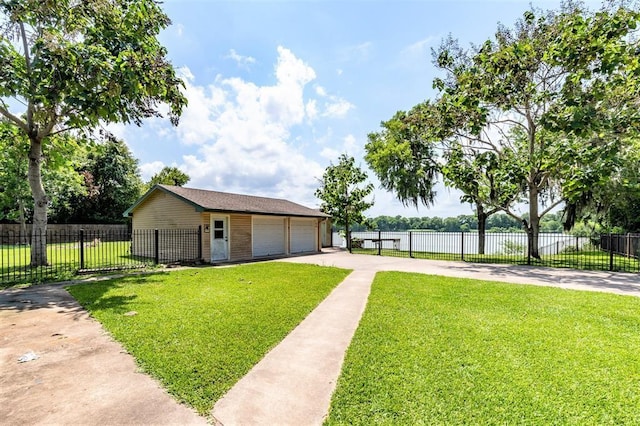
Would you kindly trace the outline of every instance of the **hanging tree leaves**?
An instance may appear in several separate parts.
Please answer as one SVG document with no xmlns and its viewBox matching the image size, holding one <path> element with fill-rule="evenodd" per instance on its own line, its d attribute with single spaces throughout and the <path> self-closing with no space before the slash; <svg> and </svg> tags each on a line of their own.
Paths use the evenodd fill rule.
<svg viewBox="0 0 640 426">
<path fill-rule="evenodd" d="M 46 245 L 47 210 L 49 198 L 42 184 L 41 165 L 52 135 L 67 131 L 90 131 L 103 124 L 115 122 L 141 124 L 145 118 L 160 116 L 159 107 L 167 104 L 171 123 L 176 124 L 186 101 L 181 92 L 183 85 L 167 58 L 167 52 L 157 39 L 159 32 L 171 23 L 155 0 L 6 0 L 0 2 L 2 29 L 0 36 L 0 114 L 29 139 L 28 163 L 28 178 L 34 201 L 31 265 L 36 266 L 47 264 Z"/>
</svg>

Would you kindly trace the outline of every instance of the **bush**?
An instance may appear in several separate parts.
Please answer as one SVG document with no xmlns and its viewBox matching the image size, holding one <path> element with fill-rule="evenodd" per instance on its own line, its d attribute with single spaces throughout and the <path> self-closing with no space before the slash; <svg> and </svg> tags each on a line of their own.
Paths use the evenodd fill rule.
<svg viewBox="0 0 640 426">
<path fill-rule="evenodd" d="M 358 238 L 352 238 L 351 243 L 351 248 L 363 248 L 363 240 Z"/>
<path fill-rule="evenodd" d="M 507 240 L 502 243 L 503 249 L 503 253 L 507 255 L 509 255 L 522 254 L 526 252 L 526 246 L 523 244 L 511 240 Z"/>
</svg>

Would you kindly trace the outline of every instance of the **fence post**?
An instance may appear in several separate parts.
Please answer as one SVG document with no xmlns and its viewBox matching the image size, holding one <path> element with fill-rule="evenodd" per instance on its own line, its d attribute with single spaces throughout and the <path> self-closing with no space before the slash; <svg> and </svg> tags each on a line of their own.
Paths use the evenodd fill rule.
<svg viewBox="0 0 640 426">
<path fill-rule="evenodd" d="M 381 249 L 382 243 L 381 236 L 381 232 L 379 229 L 378 234 L 378 255 L 381 255 Z"/>
<path fill-rule="evenodd" d="M 464 231 L 461 231 L 461 260 L 464 261 Z"/>
<path fill-rule="evenodd" d="M 413 258 L 412 249 L 412 231 L 409 231 L 409 257 L 412 258 Z"/>
<path fill-rule="evenodd" d="M 156 265 L 159 264 L 159 230 L 155 228 L 154 233 L 154 261 Z"/>
<path fill-rule="evenodd" d="M 199 225 L 198 228 L 198 247 L 197 251 L 198 255 L 198 260 L 202 261 L 202 225 Z"/>
<path fill-rule="evenodd" d="M 579 252 L 580 251 L 579 242 L 579 238 L 581 237 L 576 236 L 576 252 Z"/>
<path fill-rule="evenodd" d="M 80 229 L 79 233 L 79 241 L 80 247 L 79 245 L 80 253 L 80 268 L 81 270 L 85 268 L 84 249 L 84 229 Z"/>
<path fill-rule="evenodd" d="M 527 265 L 531 265 L 531 253 L 533 240 L 533 236 L 532 232 L 527 231 Z"/>
<path fill-rule="evenodd" d="M 609 233 L 609 271 L 613 271 L 614 261 L 614 253 L 612 241 L 613 237 L 611 233 Z"/>
</svg>

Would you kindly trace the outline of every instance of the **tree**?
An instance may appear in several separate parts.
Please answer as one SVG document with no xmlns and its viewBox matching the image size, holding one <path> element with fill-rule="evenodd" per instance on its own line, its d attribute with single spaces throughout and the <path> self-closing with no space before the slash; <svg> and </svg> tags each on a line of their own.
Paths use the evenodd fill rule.
<svg viewBox="0 0 640 426">
<path fill-rule="evenodd" d="M 541 219 L 563 203 L 571 210 L 587 204 L 595 189 L 603 187 L 614 171 L 626 136 L 637 134 L 640 117 L 637 106 L 640 95 L 640 64 L 637 60 L 638 40 L 633 33 L 640 18 L 640 12 L 622 7 L 609 6 L 595 13 L 589 12 L 568 1 L 559 12 L 527 11 L 512 29 L 500 26 L 494 37 L 481 45 L 464 50 L 452 38 L 446 39 L 434 53 L 435 62 L 445 75 L 434 80 L 437 97 L 418 106 L 420 114 L 413 113 L 421 122 L 403 128 L 410 134 L 394 137 L 398 132 L 387 132 L 387 146 L 380 146 L 379 139 L 369 139 L 367 160 L 378 175 L 403 176 L 394 166 L 398 162 L 412 166 L 437 163 L 448 184 L 464 191 L 466 200 L 489 211 L 499 209 L 520 221 L 529 238 L 529 254 L 538 258 L 538 237 Z M 519 213 L 515 207 L 524 204 L 528 206 L 526 214 Z M 384 153 L 385 162 L 371 163 Z M 389 129 L 396 129 L 397 113 Z"/>
<path fill-rule="evenodd" d="M 427 102 L 413 108 L 410 112 L 398 111 L 392 119 L 381 123 L 382 131 L 369 133 L 368 142 L 365 147 L 366 151 L 365 160 L 380 180 L 382 188 L 395 193 L 397 197 L 403 204 L 416 206 L 420 203 L 426 206 L 432 205 L 436 194 L 434 187 L 437 181 L 437 175 L 439 168 L 436 157 L 436 147 L 432 138 L 428 133 L 428 129 L 432 128 L 431 116 L 427 112 L 432 105 Z"/>
<path fill-rule="evenodd" d="M 188 175 L 180 170 L 176 167 L 171 167 L 165 166 L 161 171 L 154 175 L 146 185 L 147 189 L 149 189 L 158 184 L 172 185 L 177 186 L 182 186 L 186 184 L 190 179 Z"/>
<path fill-rule="evenodd" d="M 22 243 L 26 243 L 26 222 L 32 219 L 33 213 L 33 203 L 27 178 L 28 174 L 28 163 L 26 155 L 29 149 L 29 143 L 26 137 L 14 126 L 4 120 L 0 120 L 0 151 L 4 153 L 0 160 L 0 220 L 16 221 L 21 224 Z M 74 138 L 69 134 L 53 135 L 42 171 L 43 185 L 51 196 L 53 213 L 60 211 L 71 195 L 78 196 L 83 194 L 82 177 L 75 169 L 86 156 L 85 143 L 82 139 Z"/>
<path fill-rule="evenodd" d="M 143 187 L 138 168 L 138 161 L 132 154 L 124 142 L 116 139 L 110 139 L 100 143 L 92 142 L 90 151 L 78 167 L 76 173 L 82 177 L 83 193 L 65 194 L 56 202 L 62 204 L 52 217 L 57 223 L 119 223 L 125 221 L 121 214 L 140 197 Z"/>
<path fill-rule="evenodd" d="M 27 178 L 27 162 L 24 154 L 28 151 L 28 144 L 16 128 L 3 121 L 0 124 L 0 150 L 3 154 L 0 158 L 0 220 L 18 221 L 21 226 L 21 232 L 22 244 L 26 243 L 26 226 L 27 206 L 29 195 L 29 190 Z"/>
<path fill-rule="evenodd" d="M 636 11 L 621 8 L 590 13 L 568 2 L 560 13 L 528 11 L 513 29 L 499 28 L 494 39 L 486 41 L 477 51 L 460 55 L 460 49 L 450 43 L 443 45 L 436 54 L 438 65 L 447 72 L 447 80 L 437 79 L 434 85 L 442 91 L 438 105 L 457 142 L 467 148 L 494 153 L 502 164 L 498 167 L 500 181 L 514 190 L 519 189 L 523 197 L 514 198 L 508 205 L 492 202 L 497 207 L 521 221 L 529 237 L 529 253 L 538 258 L 538 238 L 541 218 L 562 203 L 577 203 L 596 186 L 603 184 L 611 173 L 622 142 L 621 133 L 627 132 L 637 114 L 638 88 L 637 41 L 630 36 L 640 16 Z M 512 207 L 517 202 L 528 204 L 528 217 L 518 214 Z M 631 88 L 632 95 L 620 93 L 620 87 Z M 619 120 L 630 125 L 620 128 Z M 460 58 L 472 58 L 468 63 Z"/>
<path fill-rule="evenodd" d="M 426 206 L 432 205 L 436 195 L 434 188 L 439 175 L 443 177 L 445 184 L 463 191 L 461 201 L 470 203 L 475 206 L 479 226 L 478 253 L 484 254 L 485 246 L 485 228 L 487 218 L 498 211 L 492 204 L 505 204 L 515 195 L 501 190 L 501 182 L 495 178 L 497 163 L 495 154 L 479 151 L 456 144 L 448 125 L 443 122 L 443 118 L 437 104 L 427 101 L 414 107 L 408 112 L 398 111 L 391 120 L 380 123 L 383 130 L 369 134 L 365 159 L 381 181 L 383 187 L 395 193 L 398 199 L 406 205 L 411 204 L 417 206 L 419 202 Z M 476 155 L 471 158 L 464 154 L 469 150 Z"/>
<path fill-rule="evenodd" d="M 180 90 L 183 84 L 166 58 L 166 49 L 160 45 L 156 35 L 171 23 L 156 1 L 150 0 L 61 0 L 55 1 L 27 0 L 0 0 L 0 10 L 3 15 L 4 31 L 0 36 L 0 114 L 8 119 L 29 141 L 28 162 L 28 179 L 34 201 L 31 266 L 47 265 L 46 244 L 47 209 L 51 200 L 42 183 L 42 166 L 53 136 L 72 129 L 90 131 L 103 124 L 117 122 L 141 124 L 145 118 L 159 116 L 158 107 L 160 103 L 169 105 L 171 123 L 176 124 L 186 101 Z M 27 108 L 22 114 L 13 105 L 23 105 Z"/>
<path fill-rule="evenodd" d="M 337 164 L 328 166 L 323 175 L 321 187 L 316 190 L 315 194 L 322 202 L 321 209 L 335 219 L 337 225 L 345 227 L 347 242 L 347 248 L 351 251 L 350 230 L 350 224 L 355 223 L 362 224 L 367 220 L 362 213 L 374 204 L 365 200 L 371 194 L 374 188 L 371 183 L 361 186 L 367 179 L 366 173 L 356 166 L 354 158 L 342 153 Z"/>
</svg>

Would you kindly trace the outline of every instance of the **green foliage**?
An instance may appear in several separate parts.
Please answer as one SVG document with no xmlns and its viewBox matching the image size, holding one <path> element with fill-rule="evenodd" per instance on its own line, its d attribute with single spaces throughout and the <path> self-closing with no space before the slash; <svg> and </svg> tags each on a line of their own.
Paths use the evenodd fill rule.
<svg viewBox="0 0 640 426">
<path fill-rule="evenodd" d="M 368 134 L 368 142 L 365 147 L 367 153 L 365 159 L 380 180 L 382 187 L 395 193 L 398 199 L 405 205 L 413 205 L 417 207 L 420 202 L 427 206 L 433 204 L 434 198 L 436 194 L 433 188 L 437 180 L 437 174 L 440 168 L 435 160 L 435 152 L 436 146 L 428 133 L 429 127 L 427 112 L 432 106 L 427 102 L 416 106 L 409 112 L 398 111 L 391 120 L 381 123 L 382 131 Z"/>
<path fill-rule="evenodd" d="M 60 223 L 120 223 L 126 220 L 121 214 L 140 197 L 143 187 L 138 168 L 138 161 L 132 154 L 124 142 L 113 139 L 108 139 L 100 143 L 93 143 L 89 145 L 89 151 L 86 156 L 76 168 L 83 181 L 83 193 L 67 194 L 68 198 L 60 200 L 66 208 L 60 207 L 51 217 L 52 221 Z"/>
<path fill-rule="evenodd" d="M 67 289 L 135 358 L 142 369 L 158 379 L 173 396 L 193 407 L 202 415 L 208 415 L 216 401 L 227 391 L 309 314 L 350 271 L 341 269 L 279 262 L 273 262 L 225 268 L 190 269 L 171 273 L 120 278 L 111 281 L 73 286 Z M 137 312 L 134 316 L 123 315 L 131 311 Z"/>
<path fill-rule="evenodd" d="M 365 200 L 374 189 L 371 183 L 361 186 L 367 180 L 367 175 L 359 167 L 355 166 L 355 159 L 342 153 L 337 164 L 328 166 L 323 175 L 321 187 L 314 194 L 322 201 L 321 210 L 332 216 L 337 226 L 344 227 L 348 233 L 351 223 L 363 224 L 366 219 L 362 213 L 374 204 Z"/>
<path fill-rule="evenodd" d="M 563 203 L 567 204 L 565 224 L 568 228 L 575 223 L 580 209 L 604 191 L 623 166 L 621 157 L 640 128 L 640 113 L 637 107 L 640 96 L 640 62 L 637 55 L 640 44 L 635 30 L 640 17 L 640 11 L 610 3 L 597 12 L 587 11 L 579 3 L 567 2 L 557 11 L 530 10 L 510 28 L 500 25 L 494 37 L 477 46 L 463 50 L 451 36 L 434 52 L 434 63 L 445 75 L 434 80 L 437 98 L 419 104 L 408 113 L 399 112 L 390 121 L 382 123 L 383 132 L 371 134 L 366 158 L 387 189 L 394 191 L 400 199 L 434 201 L 420 188 L 431 188 L 439 172 L 445 183 L 464 192 L 462 199 L 475 205 L 479 219 L 500 209 L 520 221 L 526 231 L 532 235 L 530 253 L 538 258 L 537 234 L 541 231 L 541 219 Z M 433 165 L 433 174 L 404 177 L 402 169 L 419 170 L 424 164 Z M 528 204 L 527 216 L 520 214 L 514 206 Z M 422 186 L 417 186 L 412 179 L 419 179 Z"/>
<path fill-rule="evenodd" d="M 504 254 L 509 255 L 522 255 L 526 253 L 526 247 L 525 245 L 512 240 L 505 240 L 502 244 L 502 250 Z"/>
<path fill-rule="evenodd" d="M 28 180 L 28 159 L 29 143 L 27 138 L 14 126 L 10 124 L 5 120 L 0 120 L 0 149 L 4 154 L 0 160 L 0 220 L 13 221 L 23 223 L 29 222 L 32 218 L 33 212 L 33 200 L 31 196 Z M 71 197 L 79 197 L 85 194 L 82 177 L 76 170 L 86 157 L 87 143 L 84 139 L 67 134 L 60 134 L 51 137 L 45 153 L 46 160 L 43 165 L 42 174 L 43 184 L 51 198 L 51 210 L 54 216 L 60 211 L 66 210 Z"/>
<path fill-rule="evenodd" d="M 7 31 L 0 37 L 0 96 L 25 99 L 29 108 L 27 120 L 40 124 L 40 130 L 49 129 L 59 124 L 71 128 L 93 128 L 101 123 L 120 122 L 140 124 L 145 117 L 159 116 L 155 106 L 161 102 L 169 105 L 171 122 L 176 122 L 186 101 L 179 89 L 183 86 L 166 57 L 166 52 L 157 39 L 157 35 L 171 23 L 157 2 L 151 0 L 117 1 L 92 0 L 80 2 L 65 0 L 55 1 L 22 0 L 0 2 L 0 11 L 7 21 Z M 0 112 L 8 112 L 7 105 L 3 104 Z M 25 123 L 29 130 L 31 123 Z"/>
<path fill-rule="evenodd" d="M 161 171 L 154 175 L 146 185 L 147 190 L 158 184 L 161 184 L 177 186 L 182 186 L 186 184 L 190 179 L 188 175 L 176 167 L 171 167 L 165 166 Z"/>
<path fill-rule="evenodd" d="M 95 0 L 79 1 L 2 0 L 0 4 L 3 24 L 0 36 L 0 112 L 29 142 L 28 180 L 34 200 L 33 225 L 37 236 L 46 230 L 47 214 L 50 198 L 42 181 L 42 161 L 54 152 L 52 136 L 71 130 L 88 134 L 104 124 L 117 122 L 141 124 L 144 118 L 160 116 L 159 109 L 160 103 L 168 107 L 170 121 L 175 125 L 187 100 L 180 91 L 183 85 L 168 60 L 166 49 L 158 42 L 157 35 L 171 23 L 155 0 Z M 47 265 L 46 241 L 33 237 L 32 266 Z M 21 105 L 19 111 L 13 111 L 13 105 Z M 27 107 L 22 115 L 22 105 Z"/>
<path fill-rule="evenodd" d="M 640 422 L 637 407 L 640 401 L 637 379 L 640 373 L 640 299 L 615 295 L 396 272 L 377 273 L 366 310 L 347 353 L 326 424 L 484 424 L 635 424 Z"/>
</svg>

